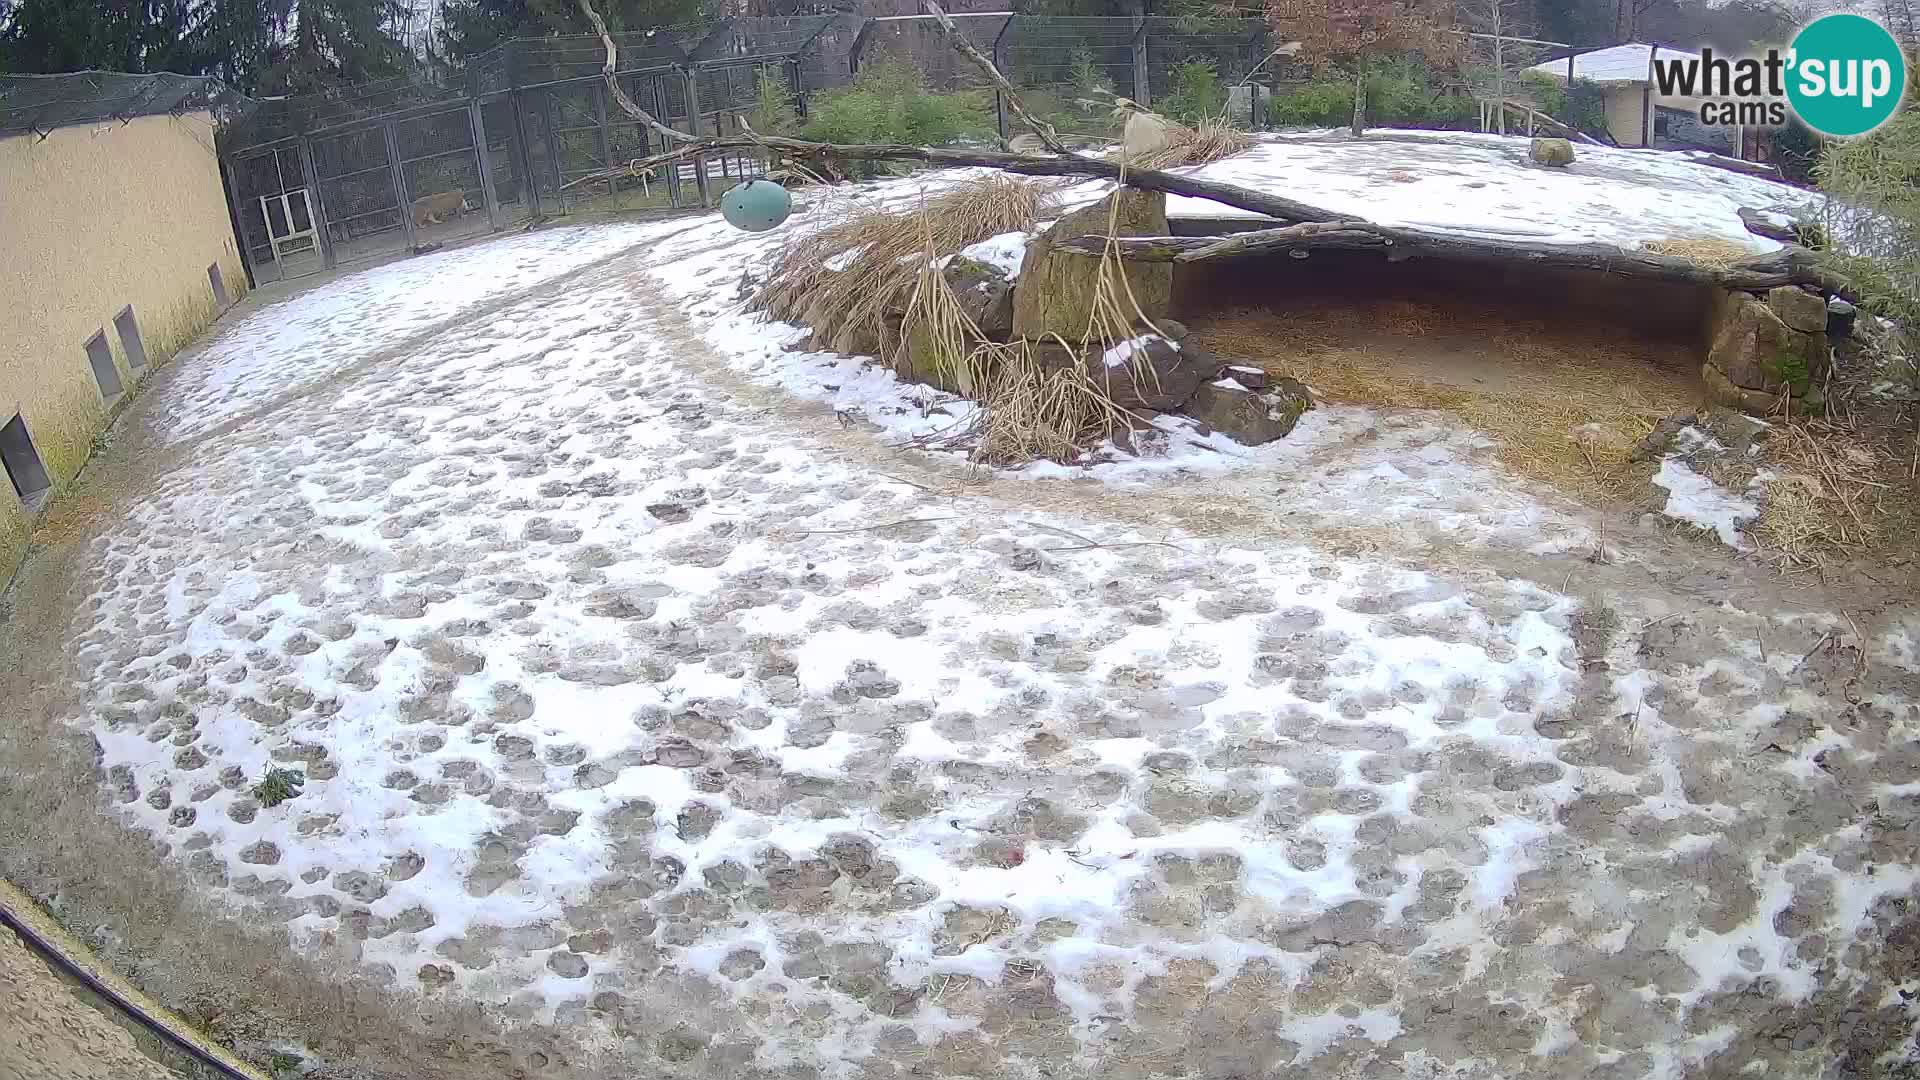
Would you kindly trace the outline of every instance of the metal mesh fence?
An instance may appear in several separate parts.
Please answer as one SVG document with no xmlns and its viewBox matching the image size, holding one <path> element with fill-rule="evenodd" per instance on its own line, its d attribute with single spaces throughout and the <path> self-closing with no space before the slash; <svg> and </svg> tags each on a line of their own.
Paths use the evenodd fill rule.
<svg viewBox="0 0 1920 1080">
<path fill-rule="evenodd" d="M 623 113 L 602 82 L 605 46 L 596 36 L 517 39 L 471 59 L 452 77 L 394 79 L 322 95 L 262 101 L 222 132 L 224 162 L 250 264 L 258 277 L 271 279 L 504 227 L 517 217 L 591 208 L 663 210 L 710 204 L 736 179 L 764 172 L 768 164 L 757 154 L 718 154 L 641 174 L 620 174 L 621 167 L 666 149 L 656 134 Z M 857 80 L 862 69 L 892 59 L 908 65 L 935 91 L 970 90 L 999 103 L 987 78 L 957 53 L 933 21 L 917 16 L 866 18 L 845 14 L 733 19 L 707 29 L 617 33 L 617 76 L 621 89 L 665 124 L 701 134 L 735 134 L 760 102 L 763 80 L 786 86 L 803 120 L 820 97 Z M 1269 56 L 1270 40 L 1260 20 L 1028 16 L 997 12 L 955 14 L 958 30 L 1007 73 L 1029 105 L 1063 131 L 1099 137 L 1115 132 L 1114 97 L 1152 103 L 1181 94 L 1182 65 L 1205 63 L 1221 88 L 1245 79 Z M 997 110 L 1001 137 L 1012 135 L 1003 106 Z"/>
<path fill-rule="evenodd" d="M 30 132 L 43 134 L 62 126 L 162 114 L 209 111 L 226 122 L 249 106 L 250 100 L 213 78 L 166 74 L 134 74 L 86 71 L 54 75 L 0 75 L 0 135 Z"/>
</svg>

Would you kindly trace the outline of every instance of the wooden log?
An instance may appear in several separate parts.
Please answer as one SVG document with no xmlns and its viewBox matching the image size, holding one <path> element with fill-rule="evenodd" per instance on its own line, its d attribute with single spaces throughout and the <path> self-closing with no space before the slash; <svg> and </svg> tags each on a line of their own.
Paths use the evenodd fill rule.
<svg viewBox="0 0 1920 1080">
<path fill-rule="evenodd" d="M 1346 220 L 1308 223 L 1216 237 L 1119 237 L 1113 241 L 1121 258 L 1186 263 L 1210 259 L 1311 252 L 1317 250 L 1374 250 L 1396 259 L 1419 257 L 1482 263 L 1515 264 L 1603 272 L 1622 276 L 1703 284 L 1726 289 L 1762 290 L 1781 285 L 1810 285 L 1851 299 L 1851 286 L 1821 266 L 1813 252 L 1792 246 L 1724 267 L 1702 264 L 1686 258 L 1625 249 L 1603 244 L 1556 244 L 1423 232 Z M 1109 238 L 1093 235 L 1062 240 L 1055 249 L 1098 258 Z"/>
<path fill-rule="evenodd" d="M 1778 181 L 1783 177 L 1777 166 L 1767 163 L 1749 161 L 1705 151 L 1680 151 L 1688 160 L 1729 171 Z"/>
<path fill-rule="evenodd" d="M 1121 166 L 1118 162 L 1078 155 L 1040 156 L 987 151 L 918 147 L 893 144 L 831 144 L 784 137 L 753 135 L 710 137 L 634 162 L 613 173 L 633 176 L 684 160 L 699 150 L 769 149 L 795 159 L 884 160 L 913 160 L 935 165 L 987 167 L 1029 176 L 1080 176 L 1113 180 L 1141 189 L 1201 198 L 1287 222 L 1319 222 L 1339 220 L 1347 216 L 1285 197 L 1229 184 L 1155 170 Z M 596 172 L 567 183 L 568 188 L 608 177 Z"/>
<path fill-rule="evenodd" d="M 1544 128 L 1570 140 L 1596 146 L 1605 146 L 1601 141 L 1563 123 L 1523 102 L 1509 99 L 1499 103 L 1505 107 L 1521 112 L 1522 116 L 1531 118 L 1536 126 Z"/>
<path fill-rule="evenodd" d="M 1796 243 L 1798 239 L 1797 230 L 1791 225 L 1782 225 L 1768 219 L 1752 208 L 1740 207 L 1737 212 L 1748 232 L 1788 244 Z"/>
</svg>

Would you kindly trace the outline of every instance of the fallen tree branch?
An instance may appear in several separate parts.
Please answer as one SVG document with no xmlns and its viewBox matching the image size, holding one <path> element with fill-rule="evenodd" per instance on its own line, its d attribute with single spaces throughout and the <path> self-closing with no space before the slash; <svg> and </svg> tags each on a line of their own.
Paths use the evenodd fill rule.
<svg viewBox="0 0 1920 1080">
<path fill-rule="evenodd" d="M 998 69 L 996 65 L 961 34 L 956 25 L 937 0 L 922 0 L 923 9 L 932 16 L 956 51 L 984 72 L 995 83 L 1010 109 L 1041 141 L 1046 148 L 1056 154 L 1067 155 L 1072 153 L 1061 141 L 1053 128 L 1030 113 L 1013 86 Z"/>
<path fill-rule="evenodd" d="M 677 130 L 663 123 L 633 101 L 620 85 L 616 76 L 617 64 L 616 46 L 602 17 L 592 5 L 591 0 L 578 0 L 578 5 L 603 43 L 606 55 L 602 70 L 602 75 L 610 96 L 621 109 L 670 141 L 685 143 L 698 142 L 698 137 Z"/>
<path fill-rule="evenodd" d="M 1792 244 L 1798 241 L 1797 230 L 1791 225 L 1781 225 L 1765 217 L 1758 211 L 1748 207 L 1739 207 L 1737 212 L 1745 228 L 1748 232 L 1784 243 Z"/>
<path fill-rule="evenodd" d="M 1536 127 L 1542 127 L 1558 133 L 1563 137 L 1590 145 L 1599 146 L 1607 145 L 1602 141 L 1576 129 L 1544 113 L 1521 101 L 1506 99 L 1499 103 L 1504 107 L 1519 111 L 1523 117 L 1530 118 Z"/>
<path fill-rule="evenodd" d="M 986 167 L 1028 176 L 1076 176 L 1120 180 L 1123 172 L 1118 162 L 1082 156 L 1037 156 L 978 150 L 917 147 L 893 144 L 833 144 L 776 136 L 723 136 L 704 138 L 669 151 L 633 161 L 626 166 L 592 173 L 567 183 L 564 187 L 646 173 L 660 167 L 681 164 L 701 152 L 754 148 L 772 150 L 790 157 L 874 161 L 885 160 L 918 161 L 934 165 Z M 1125 183 L 1131 187 L 1205 199 L 1284 221 L 1313 222 L 1340 220 L 1343 215 L 1278 195 L 1186 175 L 1129 167 L 1124 170 Z"/>
<path fill-rule="evenodd" d="M 1426 257 L 1473 262 L 1498 262 L 1606 272 L 1623 276 L 1689 282 L 1729 289 L 1760 290 L 1782 285 L 1809 285 L 1852 300 L 1853 286 L 1824 267 L 1813 252 L 1793 245 L 1725 267 L 1703 265 L 1689 259 L 1598 244 L 1556 244 L 1423 232 L 1353 220 L 1311 222 L 1215 237 L 1118 237 L 1111 240 L 1120 257 L 1139 261 L 1189 263 L 1203 260 L 1326 250 L 1373 250 L 1395 258 Z M 1098 258 L 1108 246 L 1108 236 L 1086 235 L 1058 241 L 1055 249 Z"/>
</svg>

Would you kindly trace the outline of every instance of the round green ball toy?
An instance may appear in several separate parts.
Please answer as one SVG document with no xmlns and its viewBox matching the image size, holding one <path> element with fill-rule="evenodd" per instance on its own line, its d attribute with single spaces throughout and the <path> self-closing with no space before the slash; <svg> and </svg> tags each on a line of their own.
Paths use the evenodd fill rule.
<svg viewBox="0 0 1920 1080">
<path fill-rule="evenodd" d="M 726 192 L 721 199 L 722 215 L 728 223 L 742 230 L 756 233 L 771 230 L 784 222 L 792 213 L 792 201 L 788 192 L 782 185 L 769 180 L 757 179 L 737 185 Z"/>
</svg>

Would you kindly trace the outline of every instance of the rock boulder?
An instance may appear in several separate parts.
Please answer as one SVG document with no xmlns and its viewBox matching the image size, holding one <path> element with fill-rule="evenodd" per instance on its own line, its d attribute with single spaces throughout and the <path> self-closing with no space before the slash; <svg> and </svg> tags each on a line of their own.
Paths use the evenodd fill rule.
<svg viewBox="0 0 1920 1080">
<path fill-rule="evenodd" d="M 1013 329 L 1013 282 L 998 268 L 971 258 L 955 255 L 944 269 L 943 276 L 962 309 L 987 339 L 1002 342 L 1007 340 Z"/>
<path fill-rule="evenodd" d="M 1315 407 L 1307 387 L 1292 378 L 1274 379 L 1266 391 L 1249 389 L 1233 378 L 1225 377 L 1202 384 L 1183 409 L 1188 416 L 1246 445 L 1260 445 L 1282 438 L 1291 432 L 1302 414 Z"/>
<path fill-rule="evenodd" d="M 1830 366 L 1831 351 L 1824 331 L 1825 308 L 1821 305 L 1822 331 L 1797 330 L 1776 313 L 1781 306 L 1803 325 L 1812 322 L 1806 306 L 1790 296 L 1764 301 L 1737 291 L 1718 306 L 1703 378 L 1716 401 L 1751 412 L 1770 413 L 1782 407 L 1782 396 L 1800 399 L 1793 411 L 1810 411 L 1816 407 Z M 1775 289 L 1776 294 L 1801 292 Z"/>
<path fill-rule="evenodd" d="M 1029 244 L 1013 294 L 1013 334 L 1036 341 L 1056 335 L 1074 344 L 1086 340 L 1095 292 L 1105 265 L 1100 258 L 1056 251 L 1055 244 L 1063 238 L 1085 235 L 1107 235 L 1110 213 L 1116 213 L 1114 235 L 1165 236 L 1168 232 L 1164 193 L 1122 188 L 1099 202 L 1068 214 Z M 1172 266 L 1164 263 L 1127 262 L 1121 270 L 1142 315 L 1157 321 L 1166 315 L 1171 299 Z"/>
<path fill-rule="evenodd" d="M 1570 141 L 1563 138 L 1552 138 L 1536 137 L 1531 140 L 1529 155 L 1532 161 L 1540 165 L 1554 167 L 1563 167 L 1571 165 L 1575 160 L 1575 153 Z"/>
</svg>

